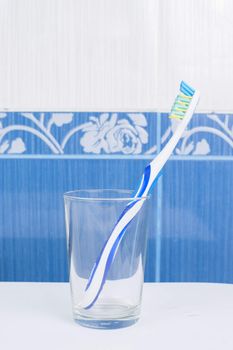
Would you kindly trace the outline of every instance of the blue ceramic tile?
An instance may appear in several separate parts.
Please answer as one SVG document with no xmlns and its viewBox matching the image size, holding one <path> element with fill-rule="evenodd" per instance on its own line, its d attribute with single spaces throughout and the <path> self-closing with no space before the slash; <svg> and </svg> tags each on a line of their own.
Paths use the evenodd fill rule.
<svg viewBox="0 0 233 350">
<path fill-rule="evenodd" d="M 174 156 L 211 156 L 215 155 L 222 156 L 233 156 L 233 114 L 211 114 L 195 114 L 181 140 L 175 149 Z M 177 122 L 175 119 L 169 119 L 167 114 L 163 113 L 162 116 L 162 142 L 164 145 L 176 128 Z"/>
<path fill-rule="evenodd" d="M 0 154 L 20 154 L 24 155 L 35 154 L 51 155 L 76 154 L 111 154 L 134 155 L 143 154 L 154 146 L 156 141 L 156 113 L 100 113 L 96 112 L 90 113 L 50 112 L 45 113 L 41 112 L 24 112 L 6 113 L 2 112 L 0 115 Z"/>
<path fill-rule="evenodd" d="M 69 160 L 47 159 L 43 160 L 29 159 L 1 159 L 0 164 L 0 173 L 5 175 L 0 178 L 0 191 L 1 195 L 0 208 L 0 221 L 1 225 L 0 238 L 0 280 L 11 281 L 67 281 L 66 248 L 63 199 L 63 193 L 69 190 L 80 188 L 123 188 L 132 189 L 136 188 L 139 179 L 147 162 L 146 160 Z M 156 236 L 154 230 L 156 226 L 156 214 L 156 194 L 156 190 L 150 205 L 154 207 L 150 216 L 150 228 L 146 274 L 146 280 L 155 280 L 155 252 Z"/>
<path fill-rule="evenodd" d="M 233 161 L 174 161 L 168 163 L 164 172 L 163 179 L 162 234 L 161 267 L 161 280 L 164 281 L 220 282 L 233 283 L 233 239 L 232 235 L 233 223 L 233 196 L 232 185 Z"/>
<path fill-rule="evenodd" d="M 0 209 L 0 280 L 17 281 L 67 281 L 66 249 L 63 200 L 62 193 L 77 188 L 128 188 L 135 189 L 145 166 L 166 143 L 175 129 L 174 121 L 170 121 L 165 114 L 156 113 L 106 113 L 94 112 L 90 113 L 50 112 L 1 112 L 0 117 L 0 187 L 1 194 Z M 150 201 L 150 217 L 145 281 L 196 281 L 233 282 L 233 268 L 231 253 L 233 242 L 231 235 L 233 200 L 232 183 L 233 157 L 233 115 L 198 114 L 194 116 L 187 131 L 178 145 L 171 160 L 166 166 L 163 177 L 156 186 Z"/>
</svg>

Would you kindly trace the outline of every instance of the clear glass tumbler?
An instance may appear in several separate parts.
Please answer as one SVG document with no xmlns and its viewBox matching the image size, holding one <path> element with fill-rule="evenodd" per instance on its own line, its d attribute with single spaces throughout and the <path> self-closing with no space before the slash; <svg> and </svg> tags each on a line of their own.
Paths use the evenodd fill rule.
<svg viewBox="0 0 233 350">
<path fill-rule="evenodd" d="M 106 281 L 100 294 L 94 305 L 88 309 L 82 308 L 82 301 L 87 283 L 92 270 L 95 263 L 100 254 L 103 247 L 119 217 L 128 203 L 133 199 L 133 192 L 125 190 L 79 190 L 70 192 L 64 194 L 69 263 L 69 272 L 74 320 L 81 325 L 87 327 L 108 329 L 125 327 L 134 324 L 139 318 L 144 277 L 144 267 L 147 236 L 147 225 L 148 213 L 147 201 L 148 197 L 137 199 L 145 202 L 139 212 L 129 224 L 121 241 L 114 259 L 108 272 Z"/>
</svg>

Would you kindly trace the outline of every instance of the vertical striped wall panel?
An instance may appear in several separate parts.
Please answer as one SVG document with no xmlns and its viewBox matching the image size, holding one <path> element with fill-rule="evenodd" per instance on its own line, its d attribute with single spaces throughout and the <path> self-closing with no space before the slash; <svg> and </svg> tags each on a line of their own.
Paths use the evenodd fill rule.
<svg viewBox="0 0 233 350">
<path fill-rule="evenodd" d="M 66 250 L 63 199 L 63 192 L 79 188 L 135 188 L 145 166 L 165 144 L 174 131 L 176 122 L 168 120 L 167 115 L 161 113 L 71 112 L 30 112 L 0 112 L 0 119 L 0 271 L 0 281 L 67 281 Z M 233 208 L 233 115 L 221 114 L 196 114 L 167 164 L 150 201 L 151 208 L 145 279 L 147 281 L 188 281 L 233 282 L 233 267 L 232 258 L 233 238 L 232 234 L 233 224 L 232 212 Z"/>
</svg>

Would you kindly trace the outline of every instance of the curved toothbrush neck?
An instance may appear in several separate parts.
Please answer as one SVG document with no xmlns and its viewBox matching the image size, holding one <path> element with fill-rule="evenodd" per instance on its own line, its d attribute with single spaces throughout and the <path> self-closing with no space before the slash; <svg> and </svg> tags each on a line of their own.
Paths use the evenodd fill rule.
<svg viewBox="0 0 233 350">
<path fill-rule="evenodd" d="M 175 131 L 175 132 L 166 145 L 158 155 L 151 161 L 150 165 L 151 169 L 151 173 L 150 180 L 147 185 L 144 192 L 144 195 L 147 195 L 150 190 L 151 187 L 156 179 L 159 175 L 163 167 L 171 155 L 180 139 L 182 136 L 188 124 L 191 119 L 199 99 L 200 94 L 197 90 L 193 96 L 193 97 L 189 107 L 184 118 L 179 124 Z"/>
</svg>

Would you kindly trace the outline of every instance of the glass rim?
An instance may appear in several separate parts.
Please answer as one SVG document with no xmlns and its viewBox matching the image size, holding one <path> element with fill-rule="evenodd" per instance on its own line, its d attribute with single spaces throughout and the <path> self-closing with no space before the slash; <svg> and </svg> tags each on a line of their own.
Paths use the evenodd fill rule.
<svg viewBox="0 0 233 350">
<path fill-rule="evenodd" d="M 108 189 L 82 189 L 74 190 L 63 193 L 64 199 L 80 201 L 120 201 L 145 200 L 150 198 L 150 195 L 143 196 L 139 197 L 135 197 L 133 194 L 136 192 L 134 190 L 118 189 L 112 189 L 114 188 Z M 124 196 L 116 197 L 118 196 L 112 197 L 104 197 L 103 195 L 98 197 L 87 197 L 80 195 L 76 195 L 79 193 L 84 193 L 82 192 L 93 193 L 97 193 L 99 192 L 103 194 L 105 192 L 113 192 L 121 194 L 129 194 L 129 196 L 123 197 Z"/>
</svg>

